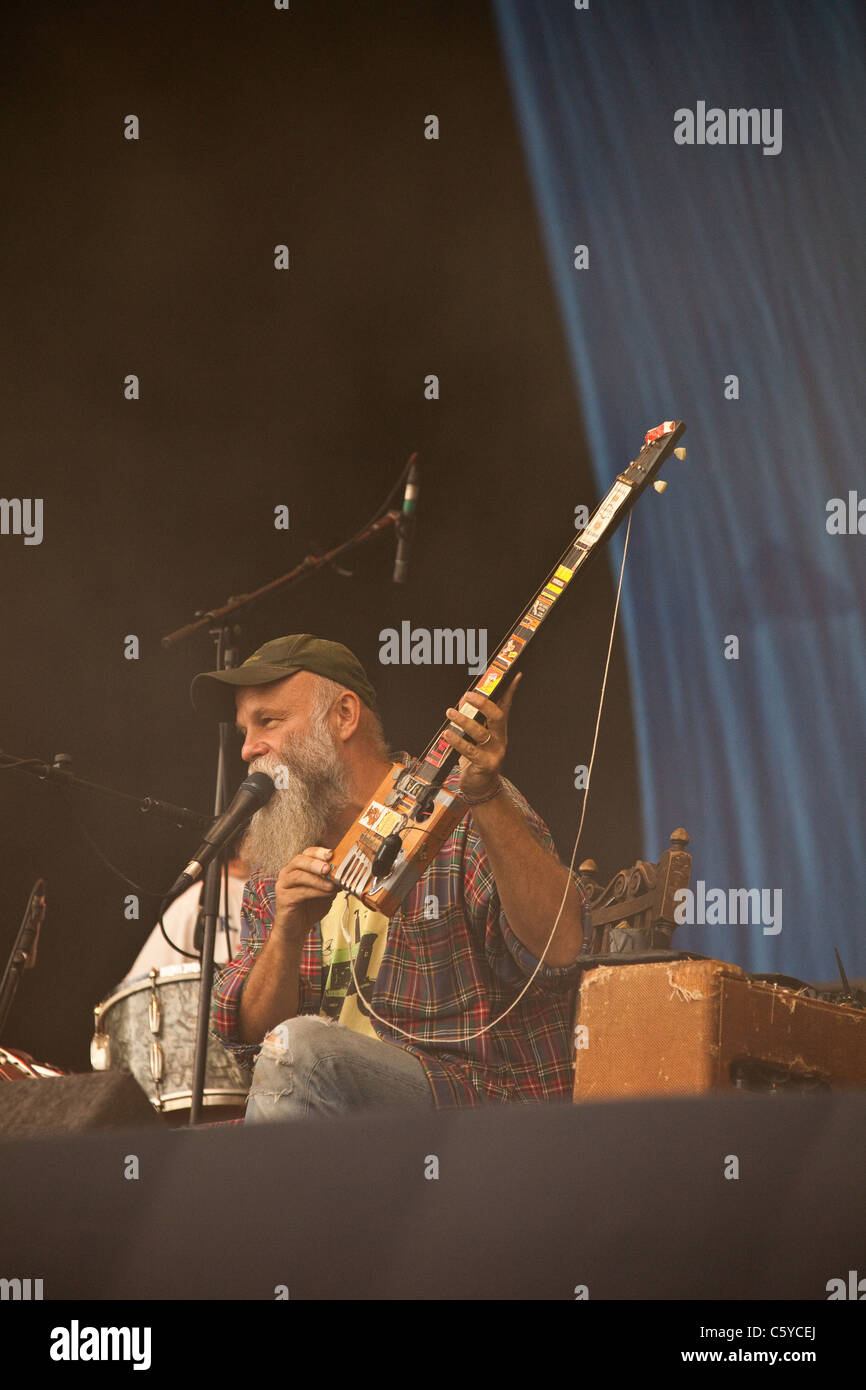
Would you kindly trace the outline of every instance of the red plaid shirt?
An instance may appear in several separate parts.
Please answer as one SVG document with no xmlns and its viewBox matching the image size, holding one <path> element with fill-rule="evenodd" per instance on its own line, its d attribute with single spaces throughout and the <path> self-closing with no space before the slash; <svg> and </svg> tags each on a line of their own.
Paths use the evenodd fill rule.
<svg viewBox="0 0 866 1390">
<path fill-rule="evenodd" d="M 405 1049 L 420 1060 L 431 1086 L 437 1108 L 515 1101 L 571 1100 L 573 1086 L 573 1014 L 580 961 L 564 967 L 543 964 L 529 990 L 505 1019 L 480 1037 L 469 1037 L 503 1012 L 523 988 L 538 960 L 515 936 L 501 908 L 494 877 L 481 839 L 468 814 L 459 824 L 391 920 L 371 1002 L 376 1012 L 411 1033 L 413 1042 L 371 1017 L 376 1035 Z M 213 1024 L 217 1038 L 245 1064 L 251 1067 L 259 1047 L 237 1042 L 239 1000 L 247 976 L 271 929 L 275 909 L 273 877 L 252 877 L 245 887 L 240 952 L 215 978 Z M 319 1013 L 324 984 L 321 932 L 317 923 L 306 939 L 301 960 L 299 1014 Z M 510 781 L 503 786 L 541 843 L 556 857 L 555 845 L 547 828 Z M 438 917 L 425 917 L 425 899 L 438 898 Z M 458 771 L 453 772 L 446 785 L 456 786 Z"/>
</svg>

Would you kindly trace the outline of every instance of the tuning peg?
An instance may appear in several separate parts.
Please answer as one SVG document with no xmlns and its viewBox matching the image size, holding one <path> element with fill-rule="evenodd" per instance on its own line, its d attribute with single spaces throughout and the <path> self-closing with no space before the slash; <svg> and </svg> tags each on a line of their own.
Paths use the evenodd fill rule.
<svg viewBox="0 0 866 1390">
<path fill-rule="evenodd" d="M 660 494 L 664 492 L 668 484 L 666 480 L 656 479 L 653 483 L 653 487 L 656 492 Z"/>
<path fill-rule="evenodd" d="M 678 460 L 683 461 L 686 459 L 686 447 L 679 447 L 674 450 L 674 455 Z"/>
</svg>

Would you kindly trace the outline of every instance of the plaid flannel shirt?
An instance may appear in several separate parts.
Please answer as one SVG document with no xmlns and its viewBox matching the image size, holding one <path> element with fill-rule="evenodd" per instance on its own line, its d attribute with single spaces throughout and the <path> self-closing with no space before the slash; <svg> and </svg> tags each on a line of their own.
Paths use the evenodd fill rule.
<svg viewBox="0 0 866 1390">
<path fill-rule="evenodd" d="M 495 1102 L 570 1100 L 573 1087 L 573 1015 L 580 960 L 566 966 L 543 965 L 520 1003 L 496 1027 L 476 1038 L 469 1036 L 501 1014 L 522 990 L 538 961 L 514 934 L 502 910 L 490 864 L 481 839 L 467 813 L 391 920 L 371 1002 L 377 1013 L 412 1034 L 411 1041 L 371 1017 L 377 1035 L 418 1057 L 430 1083 L 437 1109 Z M 246 1067 L 251 1067 L 260 1048 L 237 1041 L 237 1019 L 243 985 L 271 930 L 275 908 L 275 878 L 255 876 L 245 885 L 240 952 L 215 978 L 212 1020 L 215 1035 Z M 317 923 L 305 940 L 300 967 L 299 1014 L 318 1014 L 324 985 L 321 932 Z M 555 845 L 547 827 L 512 784 L 503 778 L 504 788 L 542 844 L 556 858 Z M 425 904 L 432 894 L 438 901 L 438 917 L 425 916 Z M 455 769 L 446 785 L 455 787 L 459 774 Z"/>
</svg>

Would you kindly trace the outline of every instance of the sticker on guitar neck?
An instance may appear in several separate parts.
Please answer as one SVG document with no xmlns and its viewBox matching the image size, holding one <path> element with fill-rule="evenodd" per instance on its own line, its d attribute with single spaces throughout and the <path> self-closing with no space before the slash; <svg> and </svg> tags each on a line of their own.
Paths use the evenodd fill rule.
<svg viewBox="0 0 866 1390">
<path fill-rule="evenodd" d="M 506 641 L 485 673 L 484 677 L 477 687 L 483 694 L 490 695 L 499 683 L 508 669 L 517 659 L 527 640 L 519 636 L 514 632 Z"/>
<path fill-rule="evenodd" d="M 607 528 L 621 505 L 631 493 L 631 488 L 627 483 L 616 482 L 602 502 L 588 525 L 581 534 L 576 544 L 588 549 L 597 543 Z"/>
<path fill-rule="evenodd" d="M 520 653 L 521 648 L 525 645 L 524 639 L 520 638 L 516 634 L 512 634 L 501 650 L 497 655 L 496 660 L 501 661 L 504 665 L 508 666 L 514 662 Z"/>
</svg>

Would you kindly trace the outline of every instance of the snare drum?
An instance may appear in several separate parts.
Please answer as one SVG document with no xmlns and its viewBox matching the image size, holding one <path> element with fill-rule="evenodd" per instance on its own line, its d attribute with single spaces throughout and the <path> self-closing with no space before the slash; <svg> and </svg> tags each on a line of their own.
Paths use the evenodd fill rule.
<svg viewBox="0 0 866 1390">
<path fill-rule="evenodd" d="M 149 974 L 112 993 L 94 1008 L 94 1033 L 89 1054 L 94 1071 L 121 1070 L 132 1073 L 156 1109 L 181 1122 L 188 1119 L 191 1103 L 201 970 L 197 963 L 150 970 Z M 213 1119 L 234 1118 L 243 1114 L 250 1082 L 234 1058 L 217 1040 L 209 1036 L 202 1105 L 211 1109 Z"/>
</svg>

